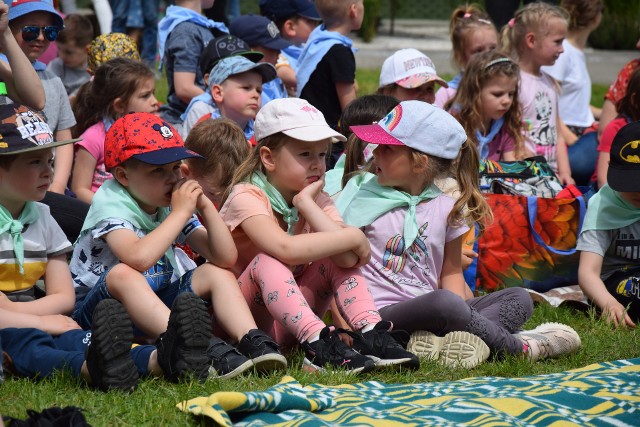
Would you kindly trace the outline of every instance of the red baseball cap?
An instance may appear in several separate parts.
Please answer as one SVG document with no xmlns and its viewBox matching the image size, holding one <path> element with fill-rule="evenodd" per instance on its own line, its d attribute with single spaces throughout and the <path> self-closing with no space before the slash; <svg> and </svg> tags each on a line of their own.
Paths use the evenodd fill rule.
<svg viewBox="0 0 640 427">
<path fill-rule="evenodd" d="M 205 158 L 197 153 L 184 147 L 184 142 L 176 130 L 168 123 L 151 113 L 130 113 L 115 121 L 107 133 L 104 146 L 105 154 L 105 167 L 109 170 L 123 163 L 132 157 L 142 162 L 155 165 L 162 165 L 193 157 L 200 158 Z"/>
</svg>

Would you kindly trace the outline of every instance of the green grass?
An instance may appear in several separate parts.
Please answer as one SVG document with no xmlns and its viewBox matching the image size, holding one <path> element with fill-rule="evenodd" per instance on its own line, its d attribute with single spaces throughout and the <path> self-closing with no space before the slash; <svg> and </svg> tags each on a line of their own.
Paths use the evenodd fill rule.
<svg viewBox="0 0 640 427">
<path fill-rule="evenodd" d="M 448 381 L 480 376 L 519 377 L 558 372 L 583 367 L 592 363 L 640 357 L 640 331 L 627 329 L 613 330 L 591 312 L 581 313 L 570 309 L 545 306 L 537 306 L 531 319 L 525 327 L 531 328 L 543 322 L 555 321 L 569 324 L 577 330 L 582 340 L 582 347 L 578 353 L 557 359 L 530 363 L 522 358 L 509 356 L 502 360 L 489 361 L 472 370 L 460 368 L 444 368 L 431 361 L 422 363 L 420 370 L 411 373 L 380 370 L 360 376 L 341 374 L 307 374 L 300 370 L 302 356 L 297 351 L 289 357 L 290 368 L 285 372 L 263 377 L 252 374 L 231 380 L 210 380 L 203 384 L 191 382 L 172 384 L 160 379 L 145 379 L 141 381 L 137 390 L 131 394 L 115 392 L 104 393 L 94 391 L 67 373 L 62 373 L 42 381 L 23 379 L 6 379 L 0 390 L 0 411 L 5 415 L 26 419 L 26 409 L 42 410 L 48 407 L 74 405 L 84 409 L 88 422 L 94 426 L 157 425 L 205 425 L 203 420 L 178 411 L 175 407 L 178 402 L 199 396 L 206 396 L 218 391 L 256 391 L 263 390 L 277 383 L 284 374 L 291 375 L 303 384 L 318 383 L 329 385 L 374 380 L 389 383 L 408 383 Z"/>
</svg>

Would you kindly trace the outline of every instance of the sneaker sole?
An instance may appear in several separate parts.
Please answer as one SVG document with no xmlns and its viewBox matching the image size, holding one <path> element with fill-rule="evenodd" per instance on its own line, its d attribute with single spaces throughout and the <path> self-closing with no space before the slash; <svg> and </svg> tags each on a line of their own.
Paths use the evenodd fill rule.
<svg viewBox="0 0 640 427">
<path fill-rule="evenodd" d="M 107 390 L 112 389 L 131 391 L 135 389 L 139 376 L 137 369 L 130 355 L 133 336 L 133 325 L 127 313 L 122 304 L 112 298 L 99 304 L 94 311 L 93 316 L 91 344 L 89 350 L 98 354 L 100 372 L 93 373 L 96 375 L 101 374 L 101 389 Z"/>
<path fill-rule="evenodd" d="M 270 354 L 266 354 L 250 359 L 253 363 L 254 369 L 258 372 L 264 373 L 279 370 L 285 370 L 287 367 L 287 361 L 285 357 L 280 354 L 272 353 Z"/>
<path fill-rule="evenodd" d="M 400 369 L 409 369 L 414 370 L 419 368 L 420 364 L 419 360 L 414 359 L 410 358 L 392 359 L 382 359 L 372 355 L 363 354 L 373 360 L 376 368 L 392 367 Z"/>
<path fill-rule="evenodd" d="M 327 373 L 340 372 L 353 373 L 357 374 L 364 373 L 372 371 L 375 367 L 374 361 L 370 359 L 364 366 L 358 368 L 350 369 L 339 367 L 334 371 L 325 367 L 319 366 L 314 364 L 309 360 L 305 356 L 303 363 L 302 370 L 303 372 L 312 373 L 318 372 Z"/>
<path fill-rule="evenodd" d="M 229 379 L 234 378 L 249 370 L 253 368 L 254 364 L 251 360 L 248 360 L 242 364 L 226 374 L 220 375 L 218 373 L 212 366 L 209 366 L 208 371 L 208 379 Z"/>
<path fill-rule="evenodd" d="M 198 296 L 192 293 L 184 293 L 175 302 L 172 309 L 169 321 L 169 328 L 173 327 L 176 331 L 178 339 L 182 344 L 182 350 L 176 364 L 176 370 L 182 374 L 190 371 L 199 380 L 204 381 L 207 377 L 209 373 L 209 362 L 206 353 L 209 341 L 212 335 L 210 319 L 206 308 Z"/>
<path fill-rule="evenodd" d="M 443 337 L 439 337 L 432 333 L 427 331 L 417 331 L 412 334 L 406 349 L 420 357 L 430 360 L 437 360 L 445 366 L 461 366 L 468 369 L 473 368 L 485 361 L 489 357 L 490 351 L 487 345 L 477 336 L 467 332 L 461 331 L 450 332 Z"/>
</svg>

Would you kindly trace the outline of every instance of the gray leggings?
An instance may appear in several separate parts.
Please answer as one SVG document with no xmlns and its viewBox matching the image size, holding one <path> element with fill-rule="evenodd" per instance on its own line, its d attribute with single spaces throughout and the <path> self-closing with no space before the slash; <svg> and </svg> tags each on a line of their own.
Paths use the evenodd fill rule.
<svg viewBox="0 0 640 427">
<path fill-rule="evenodd" d="M 453 331 L 467 331 L 483 339 L 493 354 L 507 353 L 518 354 L 523 351 L 523 342 L 511 334 L 519 331 L 532 314 L 533 304 L 528 292 L 522 288 L 509 288 L 465 301 L 450 291 L 439 289 L 427 294 L 399 303 L 384 307 L 378 311 L 383 319 L 393 322 L 395 328 L 405 330 L 410 333 L 420 330 L 426 330 L 441 336 Z"/>
</svg>

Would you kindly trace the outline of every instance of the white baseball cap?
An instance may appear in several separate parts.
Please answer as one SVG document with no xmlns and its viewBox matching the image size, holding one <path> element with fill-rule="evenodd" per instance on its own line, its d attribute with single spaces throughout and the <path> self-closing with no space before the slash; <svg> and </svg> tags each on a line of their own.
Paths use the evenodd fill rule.
<svg viewBox="0 0 640 427">
<path fill-rule="evenodd" d="M 437 82 L 442 86 L 449 87 L 445 80 L 438 76 L 434 65 L 431 59 L 426 55 L 414 48 L 401 49 L 397 51 L 385 60 L 381 69 L 379 81 L 379 88 L 394 83 L 402 87 L 409 89 L 418 87 L 428 82 L 433 81 Z"/>
<path fill-rule="evenodd" d="M 446 159 L 456 159 L 463 143 L 468 139 L 463 127 L 454 117 L 440 108 L 422 101 L 411 100 L 402 102 L 397 106 L 380 121 L 371 125 L 351 126 L 350 129 L 363 141 L 381 145 L 405 145 L 426 154 Z"/>
<path fill-rule="evenodd" d="M 331 138 L 345 142 L 346 138 L 328 125 L 322 113 L 305 100 L 298 98 L 282 98 L 272 100 L 259 110 L 254 123 L 254 134 L 257 142 L 271 135 L 281 132 L 293 138 L 304 141 L 318 141 Z"/>
</svg>

